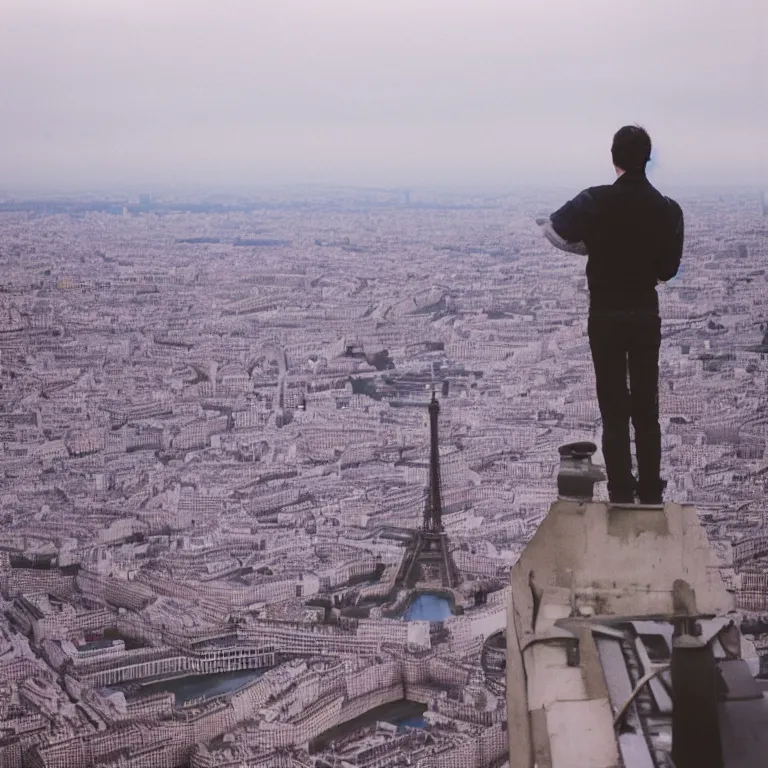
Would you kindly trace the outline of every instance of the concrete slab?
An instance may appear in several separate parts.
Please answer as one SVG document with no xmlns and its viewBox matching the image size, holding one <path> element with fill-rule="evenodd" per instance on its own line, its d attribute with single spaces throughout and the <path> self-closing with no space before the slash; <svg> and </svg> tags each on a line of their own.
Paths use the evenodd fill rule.
<svg viewBox="0 0 768 768">
<path fill-rule="evenodd" d="M 619 764 L 618 748 L 613 729 L 611 708 L 607 699 L 576 702 L 557 702 L 547 709 L 547 724 L 553 768 L 617 768 Z"/>
<path fill-rule="evenodd" d="M 547 730 L 547 712 L 541 708 L 530 713 L 531 729 L 535 744 L 534 761 L 535 768 L 553 768 L 552 759 L 549 742 L 549 736 Z"/>
<path fill-rule="evenodd" d="M 587 694 L 582 672 L 580 667 L 571 667 L 567 666 L 565 647 L 559 644 L 553 645 L 539 644 L 530 648 L 526 653 L 528 676 L 528 706 L 532 710 L 550 706 L 558 701 L 573 701 L 585 699 Z"/>
<path fill-rule="evenodd" d="M 560 501 L 553 506 L 513 570 L 513 580 L 527 587 L 529 572 L 534 571 L 536 583 L 543 589 L 553 586 L 564 588 L 594 588 L 600 590 L 619 590 L 618 595 L 605 593 L 604 614 L 663 614 L 673 612 L 671 589 L 675 579 L 683 579 L 694 587 L 700 612 L 723 615 L 731 609 L 732 603 L 712 560 L 706 534 L 700 524 L 694 507 L 667 503 L 662 510 L 636 506 L 624 510 L 600 503 L 579 504 Z"/>
<path fill-rule="evenodd" d="M 616 506 L 603 503 L 558 500 L 552 507 L 512 570 L 509 631 L 516 634 L 517 643 L 509 643 L 508 684 L 509 739 L 526 743 L 525 752 L 511 751 L 509 764 L 515 768 L 530 768 L 530 754 L 545 754 L 555 768 L 615 768 L 619 763 L 619 749 L 613 728 L 613 713 L 606 694 L 610 691 L 597 649 L 586 634 L 581 635 L 582 667 L 568 667 L 564 645 L 536 645 L 521 653 L 521 647 L 571 614 L 573 605 L 580 615 L 593 617 L 633 617 L 635 621 L 673 614 L 680 601 L 680 586 L 684 580 L 699 614 L 725 616 L 732 608 L 732 597 L 727 593 L 694 506 L 677 504 Z M 538 722 L 533 734 L 528 712 L 543 710 L 547 712 L 546 739 Z"/>
</svg>

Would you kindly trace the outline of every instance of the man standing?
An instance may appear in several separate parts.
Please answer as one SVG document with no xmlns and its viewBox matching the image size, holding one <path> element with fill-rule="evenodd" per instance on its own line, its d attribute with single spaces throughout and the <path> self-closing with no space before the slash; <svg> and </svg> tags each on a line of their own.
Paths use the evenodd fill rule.
<svg viewBox="0 0 768 768">
<path fill-rule="evenodd" d="M 644 173 L 652 151 L 649 134 L 639 126 L 623 126 L 614 136 L 611 152 L 618 179 L 613 183 L 586 189 L 545 220 L 538 220 L 548 240 L 561 250 L 588 255 L 586 273 L 590 295 L 588 333 L 595 371 L 597 396 L 603 424 L 602 444 L 611 502 L 634 503 L 636 494 L 641 504 L 661 504 L 666 483 L 660 476 L 661 446 L 658 400 L 658 363 L 661 335 L 661 324 L 656 286 L 676 276 L 682 255 L 684 234 L 683 213 L 678 203 L 655 190 Z M 638 480 L 632 474 L 629 421 L 634 425 Z"/>
</svg>

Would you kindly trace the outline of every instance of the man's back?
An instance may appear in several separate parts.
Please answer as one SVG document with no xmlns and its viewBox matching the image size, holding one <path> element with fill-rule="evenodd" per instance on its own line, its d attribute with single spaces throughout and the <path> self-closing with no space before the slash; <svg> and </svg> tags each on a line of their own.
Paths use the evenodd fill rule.
<svg viewBox="0 0 768 768">
<path fill-rule="evenodd" d="M 591 309 L 659 309 L 655 288 L 658 281 L 666 281 L 675 276 L 679 267 L 683 243 L 683 216 L 679 205 L 672 199 L 664 196 L 650 184 L 644 172 L 622 173 L 614 184 L 588 188 L 551 215 L 551 225 L 557 235 L 570 242 L 584 242 L 588 256 L 586 273 L 589 285 Z"/>
</svg>

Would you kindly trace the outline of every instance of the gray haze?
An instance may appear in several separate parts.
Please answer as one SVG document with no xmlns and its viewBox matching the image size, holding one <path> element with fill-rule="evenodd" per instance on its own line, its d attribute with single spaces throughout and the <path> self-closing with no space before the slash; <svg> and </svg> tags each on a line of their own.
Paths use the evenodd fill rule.
<svg viewBox="0 0 768 768">
<path fill-rule="evenodd" d="M 763 0 L 295 0 L 0 0 L 0 185 L 183 184 L 250 185 L 291 182 L 330 182 L 360 184 L 456 184 L 600 183 L 611 179 L 609 148 L 612 132 L 626 122 L 642 122 L 658 145 L 651 177 L 665 184 L 768 184 L 768 56 L 768 4 Z"/>
</svg>

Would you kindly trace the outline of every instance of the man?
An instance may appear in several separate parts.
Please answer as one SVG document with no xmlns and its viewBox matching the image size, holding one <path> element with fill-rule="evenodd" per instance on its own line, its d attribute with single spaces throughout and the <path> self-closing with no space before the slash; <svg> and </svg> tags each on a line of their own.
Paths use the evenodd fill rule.
<svg viewBox="0 0 768 768">
<path fill-rule="evenodd" d="M 548 240 L 562 250 L 587 255 L 586 273 L 590 296 L 588 332 L 595 372 L 597 397 L 603 424 L 602 444 L 608 480 L 609 497 L 612 503 L 634 503 L 636 494 L 641 504 L 661 504 L 666 483 L 660 478 L 661 442 L 658 402 L 658 363 L 661 335 L 661 324 L 656 286 L 676 276 L 682 255 L 684 232 L 683 213 L 678 203 L 655 190 L 644 173 L 652 151 L 649 134 L 639 126 L 624 126 L 614 135 L 611 154 L 618 177 L 613 184 L 588 188 L 555 212 L 548 220 L 538 220 Z M 638 480 L 632 474 L 629 421 L 634 425 Z"/>
</svg>

